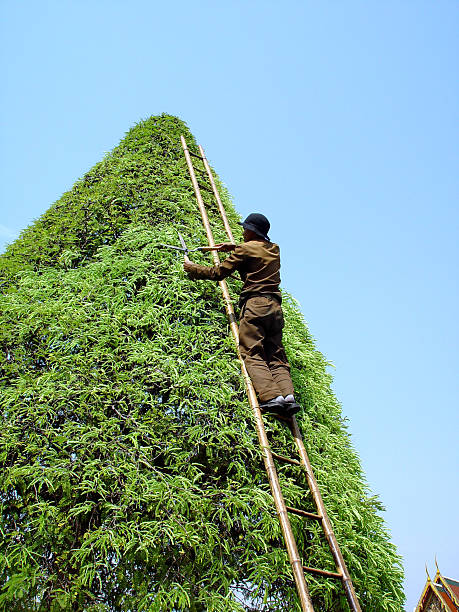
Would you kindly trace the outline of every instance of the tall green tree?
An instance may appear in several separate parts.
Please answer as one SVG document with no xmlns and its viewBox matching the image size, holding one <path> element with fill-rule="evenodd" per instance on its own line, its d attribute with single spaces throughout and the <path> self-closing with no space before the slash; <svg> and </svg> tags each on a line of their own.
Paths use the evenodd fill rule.
<svg viewBox="0 0 459 612">
<path fill-rule="evenodd" d="M 129 131 L 121 143 L 56 202 L 1 255 L 0 345 L 1 349 L 0 518 L 0 609 L 17 610 L 166 611 L 299 610 L 298 600 L 238 364 L 217 285 L 209 282 L 191 283 L 182 271 L 182 258 L 159 243 L 177 244 L 177 229 L 192 244 L 205 244 L 205 238 L 178 136 L 184 134 L 192 150 L 197 146 L 183 121 L 164 114 L 141 122 Z M 364 611 L 396 611 L 402 610 L 401 564 L 381 518 L 382 504 L 370 494 L 330 383 L 326 360 L 317 350 L 295 301 L 285 294 L 285 340 L 298 399 L 305 408 L 298 418 L 322 494 Z M 292 517 L 292 523 L 305 564 L 335 569 L 317 526 Z M 287 465 L 278 470 L 287 503 L 306 510 L 314 510 L 301 469 Z M 316 611 L 348 610 L 340 585 L 324 578 L 308 577 Z M 267 416 L 266 425 L 274 451 L 294 453 L 290 434 L 282 424 Z M 217 241 L 226 239 L 213 199 L 204 192 Z M 221 191 L 230 222 L 238 236 L 237 215 L 225 189 Z M 230 278 L 230 293 L 237 296 L 241 283 Z M 204 253 L 195 259 L 210 263 Z"/>
</svg>

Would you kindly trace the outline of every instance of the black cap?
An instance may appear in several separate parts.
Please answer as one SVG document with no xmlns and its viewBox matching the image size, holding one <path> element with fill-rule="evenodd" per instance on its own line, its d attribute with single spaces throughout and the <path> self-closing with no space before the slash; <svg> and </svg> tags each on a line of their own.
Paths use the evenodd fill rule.
<svg viewBox="0 0 459 612">
<path fill-rule="evenodd" d="M 265 240 L 270 241 L 270 239 L 267 234 L 268 234 L 270 228 L 270 224 L 267 218 L 263 214 L 257 213 L 250 213 L 244 221 L 238 223 L 246 229 L 252 230 L 254 232 Z"/>
</svg>

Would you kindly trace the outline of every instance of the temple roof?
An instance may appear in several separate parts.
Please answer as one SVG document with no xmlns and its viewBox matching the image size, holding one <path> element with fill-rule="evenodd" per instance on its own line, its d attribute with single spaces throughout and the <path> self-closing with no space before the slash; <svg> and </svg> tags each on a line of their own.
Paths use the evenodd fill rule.
<svg viewBox="0 0 459 612">
<path fill-rule="evenodd" d="M 428 578 L 415 612 L 422 612 L 428 609 L 428 604 L 432 602 L 432 599 L 436 600 L 443 610 L 447 612 L 459 612 L 459 581 L 442 576 L 440 571 L 437 565 L 437 572 L 433 581 L 427 572 Z"/>
</svg>

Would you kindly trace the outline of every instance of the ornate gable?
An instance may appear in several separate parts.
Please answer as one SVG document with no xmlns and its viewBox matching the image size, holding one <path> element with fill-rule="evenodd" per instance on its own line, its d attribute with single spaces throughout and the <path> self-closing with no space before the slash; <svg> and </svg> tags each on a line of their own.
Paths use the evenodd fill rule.
<svg viewBox="0 0 459 612">
<path fill-rule="evenodd" d="M 433 582 L 427 571 L 427 581 L 415 612 L 459 612 L 459 581 L 447 578 L 442 576 L 437 565 L 437 571 Z"/>
</svg>

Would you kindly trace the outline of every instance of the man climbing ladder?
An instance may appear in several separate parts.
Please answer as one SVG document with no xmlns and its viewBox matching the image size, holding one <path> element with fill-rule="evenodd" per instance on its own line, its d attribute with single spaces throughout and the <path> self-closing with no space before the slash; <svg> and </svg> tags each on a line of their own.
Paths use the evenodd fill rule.
<svg viewBox="0 0 459 612">
<path fill-rule="evenodd" d="M 280 280 L 280 251 L 278 245 L 271 242 L 268 236 L 270 224 L 264 214 L 252 213 L 241 224 L 244 229 L 244 242 L 238 246 L 231 244 L 218 245 L 220 251 L 233 251 L 221 264 L 210 267 L 204 266 L 188 261 L 184 261 L 184 268 L 190 278 L 194 280 L 201 279 L 222 280 L 237 270 L 244 284 L 239 301 L 241 312 L 239 327 L 239 349 L 261 403 L 259 408 L 289 417 L 299 411 L 300 407 L 294 399 L 294 391 L 290 373 L 290 368 L 282 342 L 282 333 L 284 322 L 281 304 L 282 298 L 279 288 Z"/>
</svg>

